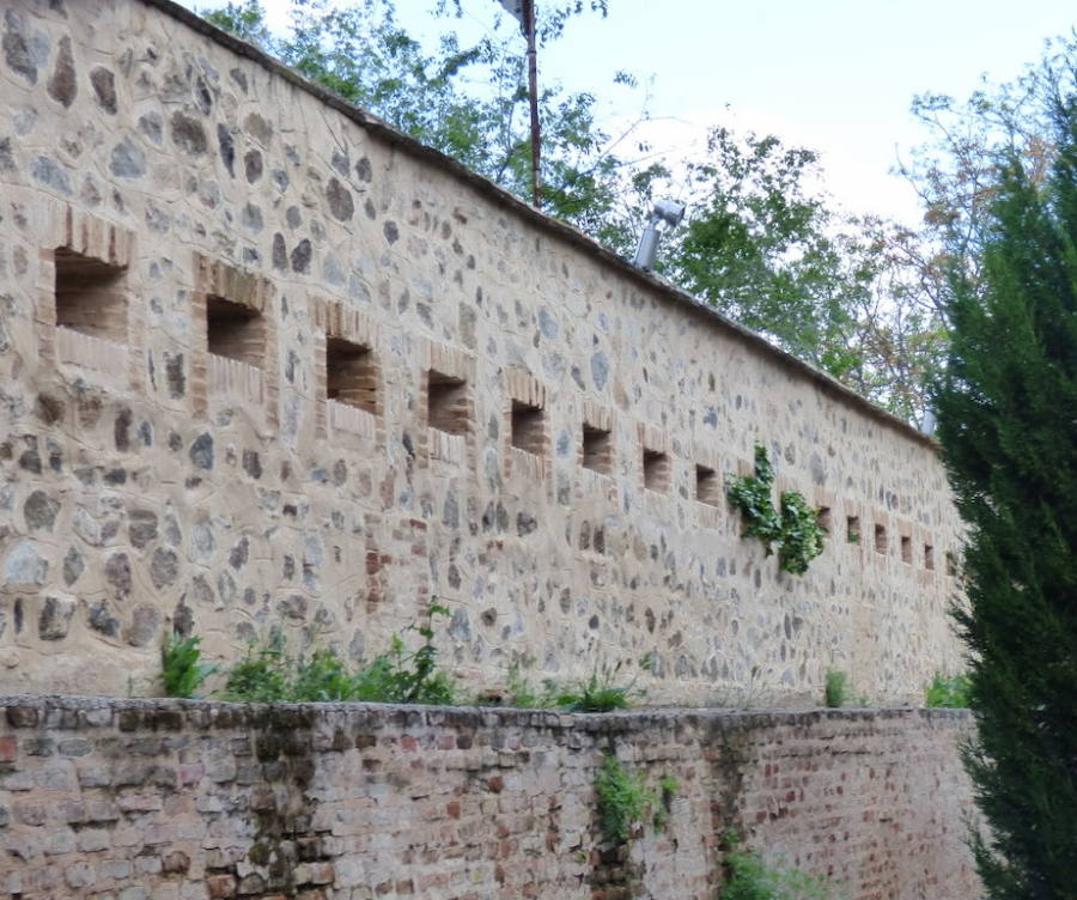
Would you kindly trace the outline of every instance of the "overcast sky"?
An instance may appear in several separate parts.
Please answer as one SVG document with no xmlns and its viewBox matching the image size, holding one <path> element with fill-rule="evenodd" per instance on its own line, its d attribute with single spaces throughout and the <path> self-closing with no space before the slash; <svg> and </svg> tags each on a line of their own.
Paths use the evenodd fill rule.
<svg viewBox="0 0 1077 900">
<path fill-rule="evenodd" d="M 983 73 L 995 81 L 1010 80 L 1039 56 L 1046 39 L 1070 33 L 1077 23 L 1077 3 L 1052 0 L 778 0 L 733 3 L 718 0 L 610 0 L 607 20 L 589 14 L 571 23 L 563 39 L 540 57 L 540 76 L 607 98 L 601 110 L 612 128 L 639 115 L 640 97 L 612 86 L 612 72 L 625 68 L 650 83 L 652 121 L 644 136 L 675 159 L 703 140 L 707 128 L 717 122 L 774 134 L 821 151 L 827 189 L 852 212 L 880 212 L 912 223 L 918 214 L 912 189 L 890 172 L 899 154 L 920 142 L 924 136 L 908 112 L 913 95 L 928 91 L 964 96 L 977 87 Z M 456 23 L 466 41 L 490 29 L 501 8 L 495 0 L 462 0 L 465 16 Z M 400 19 L 417 34 L 433 35 L 428 11 L 431 0 L 396 0 Z M 289 0 L 262 0 L 273 29 L 287 28 Z M 205 0 L 182 0 L 186 5 L 203 9 L 219 5 Z"/>
</svg>

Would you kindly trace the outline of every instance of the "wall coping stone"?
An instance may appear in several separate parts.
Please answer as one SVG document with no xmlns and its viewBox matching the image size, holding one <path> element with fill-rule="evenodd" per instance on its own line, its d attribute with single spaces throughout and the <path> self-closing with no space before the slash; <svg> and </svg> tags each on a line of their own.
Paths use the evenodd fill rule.
<svg viewBox="0 0 1077 900">
<path fill-rule="evenodd" d="M 264 727 L 270 723 L 314 726 L 317 722 L 345 718 L 368 727 L 417 727 L 494 728 L 511 726 L 591 733 L 621 734 L 691 725 L 717 732 L 758 730 L 775 726 L 809 727 L 824 721 L 866 721 L 918 719 L 941 726 L 968 726 L 974 717 L 967 709 L 913 707 L 738 710 L 723 708 L 662 707 L 604 713 L 584 713 L 504 707 L 438 706 L 342 702 L 292 703 L 236 703 L 213 700 L 190 700 L 170 698 L 124 698 L 97 696 L 0 694 L 0 709 L 4 710 L 8 728 L 74 728 L 111 727 L 114 718 L 122 731 L 148 727 L 162 730 L 230 728 L 239 726 Z"/>
</svg>

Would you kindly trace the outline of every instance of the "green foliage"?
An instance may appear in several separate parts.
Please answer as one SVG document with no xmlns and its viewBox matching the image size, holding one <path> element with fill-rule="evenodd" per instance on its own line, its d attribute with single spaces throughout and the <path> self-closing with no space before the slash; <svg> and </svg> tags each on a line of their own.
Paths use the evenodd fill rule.
<svg viewBox="0 0 1077 900">
<path fill-rule="evenodd" d="M 954 611 L 970 663 L 968 701 L 979 728 L 965 760 L 987 828 L 973 837 L 979 871 L 990 898 L 1076 898 L 1077 847 L 1072 826 L 1077 819 L 1077 702 L 1077 458 L 1077 190 L 1077 68 L 1047 66 L 1043 72 L 1052 147 L 1050 166 L 1038 170 L 1036 158 L 1005 148 L 998 154 L 970 265 L 956 265 L 947 304 L 953 324 L 951 353 L 937 396 L 940 439 L 958 507 L 967 527 L 961 574 L 968 602 Z"/>
<path fill-rule="evenodd" d="M 653 813 L 652 822 L 657 833 L 665 830 L 672 812 L 672 806 L 680 787 L 679 782 L 673 775 L 665 774 L 659 779 L 659 789 L 658 802 Z"/>
<path fill-rule="evenodd" d="M 183 638 L 173 634 L 162 646 L 162 679 L 165 695 L 169 697 L 186 698 L 195 697 L 197 692 L 208 677 L 217 671 L 217 667 L 201 663 L 200 638 L 195 636 Z"/>
<path fill-rule="evenodd" d="M 279 629 L 273 629 L 263 643 L 249 645 L 245 657 L 228 671 L 225 685 L 220 695 L 223 700 L 238 702 L 280 702 L 290 699 L 289 680 L 289 661 L 285 654 L 285 642 L 283 634 Z"/>
<path fill-rule="evenodd" d="M 741 849 L 738 837 L 732 834 L 726 834 L 727 850 L 723 857 L 724 883 L 720 896 L 724 900 L 825 900 L 831 895 L 824 881 L 793 869 L 768 866 L 757 854 Z"/>
<path fill-rule="evenodd" d="M 778 546 L 779 568 L 791 574 L 802 574 L 806 572 L 812 560 L 822 553 L 825 532 L 818 523 L 818 514 L 797 491 L 784 491 L 780 498 L 780 513 L 775 509 L 771 498 L 774 480 L 774 470 L 763 445 L 755 445 L 754 475 L 732 478 L 728 484 L 727 491 L 732 506 L 743 514 L 745 526 L 744 537 L 755 537 L 763 542 L 767 557 L 773 553 L 773 544 Z"/>
<path fill-rule="evenodd" d="M 959 674 L 948 678 L 937 672 L 926 690 L 925 705 L 930 708 L 967 708 L 970 685 L 969 675 Z"/>
<path fill-rule="evenodd" d="M 264 8 L 255 0 L 244 0 L 207 15 L 212 22 L 250 41 L 348 102 L 363 106 L 399 130 L 443 152 L 514 193 L 530 199 L 530 134 L 525 46 L 515 22 L 505 17 L 473 44 L 463 45 L 451 23 L 441 29 L 435 47 L 428 49 L 398 21 L 394 0 L 358 0 L 340 5 L 323 0 L 297 0 L 293 8 L 291 34 L 275 37 L 266 30 Z M 539 106 L 543 132 L 541 174 L 544 209 L 595 234 L 611 230 L 607 221 L 621 201 L 621 171 L 626 163 L 613 152 L 618 142 L 599 126 L 595 117 L 596 96 L 588 92 L 568 92 L 549 80 L 540 87 Z M 589 11 L 605 16 L 605 2 L 537 4 L 537 31 L 541 45 L 560 39 L 572 18 Z M 430 19 L 443 20 L 464 15 L 461 6 L 451 0 L 429 0 Z M 623 73 L 610 74 L 610 90 L 635 90 L 635 80 Z"/>
<path fill-rule="evenodd" d="M 520 661 L 516 660 L 510 667 L 506 689 L 507 705 L 519 708 L 547 708 L 553 705 L 549 691 L 541 692 L 535 689 L 523 674 Z"/>
<path fill-rule="evenodd" d="M 653 808 L 657 801 L 655 795 L 647 788 L 642 774 L 630 774 L 622 766 L 614 754 L 610 753 L 605 756 L 595 781 L 595 789 L 597 797 L 600 825 L 604 841 L 616 845 L 622 845 L 628 841 L 636 827 L 642 825 L 649 809 Z"/>
<path fill-rule="evenodd" d="M 733 507 L 743 514 L 745 526 L 743 536 L 757 538 L 763 542 L 768 556 L 772 554 L 772 544 L 781 539 L 782 527 L 781 519 L 772 502 L 772 493 L 775 474 L 764 446 L 756 444 L 755 448 L 754 475 L 735 478 L 729 484 L 727 492 Z"/>
<path fill-rule="evenodd" d="M 670 252 L 669 270 L 679 284 L 747 326 L 770 335 L 796 355 L 812 360 L 835 374 L 844 374 L 853 363 L 847 348 L 854 323 L 852 316 L 854 303 L 866 290 L 868 278 L 835 231 L 836 219 L 821 196 L 807 187 L 819 175 L 817 154 L 809 149 L 789 146 L 773 135 L 735 135 L 729 128 L 716 127 L 709 137 L 707 159 L 689 164 L 690 193 L 696 199 L 681 238 Z"/>
<path fill-rule="evenodd" d="M 400 635 L 393 636 L 389 650 L 353 673 L 331 648 L 319 648 L 308 656 L 293 658 L 287 655 L 283 636 L 279 630 L 272 631 L 265 642 L 250 647 L 245 658 L 229 670 L 221 699 L 239 702 L 305 702 L 352 701 L 415 704 L 449 705 L 456 701 L 456 688 L 450 676 L 437 668 L 437 653 L 433 643 L 435 617 L 449 614 L 446 608 L 432 603 L 426 620 L 421 626 L 410 626 L 406 631 L 416 631 L 424 640 L 418 650 L 410 653 Z"/>
<path fill-rule="evenodd" d="M 826 674 L 824 699 L 826 707 L 837 708 L 844 706 L 849 701 L 850 689 L 846 673 L 839 670 L 829 669 Z"/>
<path fill-rule="evenodd" d="M 779 553 L 779 564 L 781 569 L 792 574 L 802 574 L 806 572 L 812 560 L 823 552 L 825 532 L 818 522 L 818 510 L 811 507 L 802 495 L 794 491 L 785 491 L 780 496 L 781 518 L 781 529 Z"/>
<path fill-rule="evenodd" d="M 619 663 L 612 667 L 606 666 L 596 667 L 587 681 L 577 683 L 575 687 L 558 687 L 551 682 L 549 686 L 552 697 L 552 705 L 574 712 L 605 712 L 628 708 L 633 695 L 637 693 L 633 681 L 626 684 L 618 684 L 617 677 L 620 667 Z"/>
</svg>

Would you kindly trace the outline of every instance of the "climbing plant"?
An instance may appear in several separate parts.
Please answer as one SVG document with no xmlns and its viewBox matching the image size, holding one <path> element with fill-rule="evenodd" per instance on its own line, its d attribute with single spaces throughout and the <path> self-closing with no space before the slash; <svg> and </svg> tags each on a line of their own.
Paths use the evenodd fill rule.
<svg viewBox="0 0 1077 900">
<path fill-rule="evenodd" d="M 775 508 L 771 499 L 774 479 L 774 470 L 764 446 L 757 444 L 755 448 L 754 475 L 731 478 L 727 490 L 731 504 L 743 514 L 745 525 L 743 536 L 747 538 L 757 538 L 763 542 L 767 556 L 771 555 L 777 545 L 780 570 L 794 574 L 802 574 L 807 571 L 811 561 L 822 552 L 825 532 L 818 522 L 818 513 L 798 491 L 782 491 L 779 503 L 780 511 Z"/>
</svg>

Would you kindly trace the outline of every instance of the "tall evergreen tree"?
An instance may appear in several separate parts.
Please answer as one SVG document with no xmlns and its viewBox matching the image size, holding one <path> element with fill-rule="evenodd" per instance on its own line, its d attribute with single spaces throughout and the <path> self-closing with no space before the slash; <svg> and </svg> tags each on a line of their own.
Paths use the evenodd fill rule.
<svg viewBox="0 0 1077 900">
<path fill-rule="evenodd" d="M 953 326 L 950 360 L 937 396 L 940 438 L 961 513 L 969 528 L 963 566 L 968 605 L 955 612 L 969 651 L 972 679 L 970 703 L 979 727 L 965 758 L 988 829 L 976 842 L 977 863 L 990 898 L 1077 898 L 1077 100 L 1071 71 L 1056 77 L 1052 108 L 1058 153 L 1047 178 L 1016 152 L 1000 159 L 996 196 L 984 226 L 978 286 L 966 274 L 956 276 L 949 305 Z"/>
</svg>

